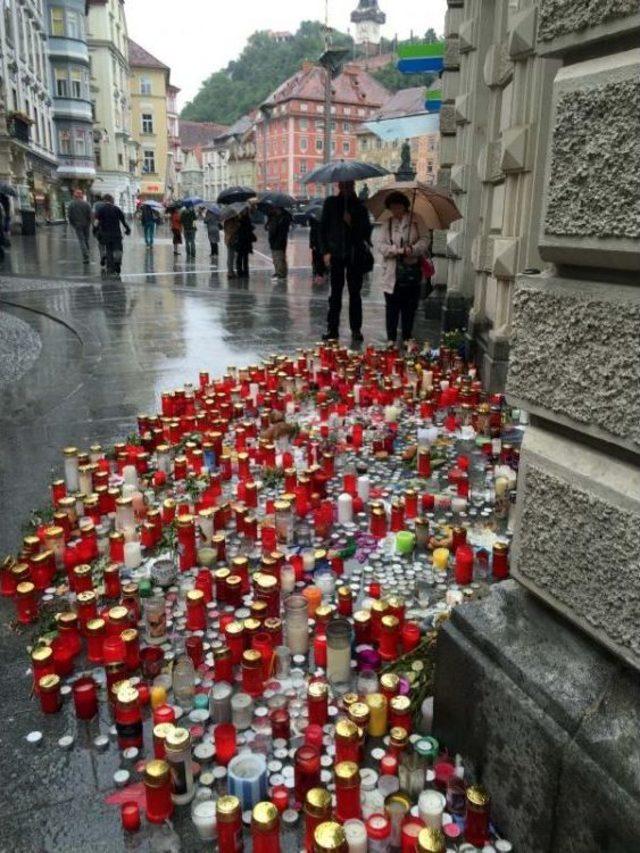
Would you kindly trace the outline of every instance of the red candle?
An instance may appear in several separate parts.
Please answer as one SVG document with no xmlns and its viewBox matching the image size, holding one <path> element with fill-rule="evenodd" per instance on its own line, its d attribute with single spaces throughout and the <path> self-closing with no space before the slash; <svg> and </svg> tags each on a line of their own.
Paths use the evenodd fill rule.
<svg viewBox="0 0 640 853">
<path fill-rule="evenodd" d="M 69 675 L 73 672 L 74 664 L 74 651 L 71 645 L 60 636 L 54 638 L 51 645 L 53 653 L 53 662 L 55 671 L 59 676 L 64 677 Z"/>
<path fill-rule="evenodd" d="M 253 810 L 251 824 L 251 836 L 253 853 L 280 853 L 280 823 L 279 812 L 273 803 L 265 801 L 257 804 Z"/>
<path fill-rule="evenodd" d="M 135 832 L 139 830 L 141 823 L 139 805 L 134 801 L 127 801 L 121 805 L 121 819 L 123 828 L 129 832 Z"/>
<path fill-rule="evenodd" d="M 207 619 L 205 597 L 201 589 L 195 589 L 188 590 L 186 598 L 186 626 L 188 631 L 194 631 L 205 630 L 207 623 Z"/>
<path fill-rule="evenodd" d="M 100 618 L 96 618 L 89 621 L 86 626 L 87 642 L 87 659 L 93 663 L 103 663 L 103 644 L 106 633 L 104 620 Z"/>
<path fill-rule="evenodd" d="M 327 663 L 327 641 L 326 636 L 323 632 L 322 634 L 317 634 L 314 638 L 314 659 L 316 667 L 326 669 Z"/>
<path fill-rule="evenodd" d="M 508 545 L 504 543 L 495 543 L 492 552 L 492 574 L 495 580 L 502 580 L 508 577 L 509 573 L 509 556 Z"/>
<path fill-rule="evenodd" d="M 204 658 L 203 640 L 201 636 L 194 635 L 186 638 L 185 641 L 185 649 L 188 656 L 191 660 L 195 669 L 197 669 L 202 665 Z"/>
<path fill-rule="evenodd" d="M 119 599 L 121 592 L 120 567 L 118 564 L 113 563 L 106 567 L 103 574 L 104 582 L 104 593 L 106 598 L 113 599 Z"/>
<path fill-rule="evenodd" d="M 60 691 L 61 681 L 59 676 L 55 674 L 49 674 L 41 677 L 37 684 L 38 692 L 43 713 L 48 714 L 57 713 L 60 709 L 62 704 Z"/>
<path fill-rule="evenodd" d="M 173 812 L 172 787 L 170 767 L 166 761 L 156 759 L 147 763 L 144 772 L 144 780 L 147 820 L 152 823 L 161 824 L 170 818 Z"/>
<path fill-rule="evenodd" d="M 412 730 L 412 720 L 410 708 L 410 701 L 409 697 L 402 695 L 392 697 L 389 703 L 389 728 L 402 727 L 410 734 Z"/>
<path fill-rule="evenodd" d="M 242 853 L 244 848 L 243 841 L 241 808 L 239 799 L 232 795 L 226 795 L 219 798 L 216 803 L 216 821 L 218 837 L 218 849 L 227 853 Z"/>
<path fill-rule="evenodd" d="M 485 787 L 478 785 L 468 787 L 466 794 L 466 808 L 464 832 L 465 840 L 474 846 L 481 848 L 489 839 L 490 796 Z"/>
<path fill-rule="evenodd" d="M 38 684 L 40 679 L 48 675 L 55 674 L 55 669 L 53 657 L 53 652 L 50 646 L 41 645 L 36 647 L 31 654 L 31 661 L 34 689 L 37 694 L 39 691 Z"/>
<path fill-rule="evenodd" d="M 415 853 L 417 844 L 417 840 L 420 830 L 424 828 L 424 823 L 420 818 L 414 817 L 406 817 L 402 825 L 401 836 L 401 853 Z"/>
<path fill-rule="evenodd" d="M 90 676 L 84 676 L 77 679 L 72 686 L 72 690 L 76 715 L 80 719 L 92 719 L 98 712 L 98 706 L 97 687 L 95 681 Z"/>
<path fill-rule="evenodd" d="M 315 787 L 307 791 L 304 804 L 305 830 L 305 847 L 306 851 L 312 851 L 314 848 L 314 834 L 317 827 L 322 823 L 329 821 L 332 815 L 332 801 L 331 794 L 325 788 Z"/>
<path fill-rule="evenodd" d="M 346 820 L 360 818 L 361 814 L 360 791 L 360 771 L 357 763 L 348 761 L 336 764 L 335 768 L 336 812 L 336 816 L 341 823 Z"/>
<path fill-rule="evenodd" d="M 128 672 L 133 673 L 140 667 L 140 648 L 139 635 L 137 630 L 133 628 L 127 628 L 121 634 L 121 639 L 123 640 L 125 648 L 125 662 Z"/>
<path fill-rule="evenodd" d="M 382 758 L 380 762 L 380 775 L 392 775 L 394 776 L 398 774 L 398 767 L 399 763 L 398 758 L 395 754 L 388 752 Z"/>
<path fill-rule="evenodd" d="M 35 587 L 33 583 L 29 581 L 23 581 L 16 586 L 16 596 L 17 620 L 21 623 L 28 624 L 37 620 L 38 612 L 38 605 Z"/>
<path fill-rule="evenodd" d="M 177 530 L 179 561 L 179 565 L 180 571 L 187 571 L 196 565 L 196 547 L 195 524 L 193 516 L 186 514 L 178 517 L 177 522 Z"/>
<path fill-rule="evenodd" d="M 305 744 L 297 749 L 294 758 L 294 789 L 296 802 L 303 805 L 307 793 L 310 789 L 318 786 L 320 782 L 320 774 L 321 766 L 319 750 L 311 745 Z"/>
<path fill-rule="evenodd" d="M 394 661 L 398 656 L 398 646 L 400 638 L 400 627 L 398 618 L 390 614 L 382 617 L 380 624 L 380 639 L 379 650 L 381 658 L 385 661 Z"/>
<path fill-rule="evenodd" d="M 471 583 L 473 579 L 474 551 L 469 545 L 464 544 L 458 547 L 455 556 L 455 580 L 458 585 L 467 585 Z"/>
<path fill-rule="evenodd" d="M 270 720 L 272 728 L 272 737 L 275 739 L 283 739 L 288 741 L 290 737 L 290 718 L 288 710 L 285 708 L 275 708 L 270 713 Z"/>
<path fill-rule="evenodd" d="M 309 723 L 315 725 L 322 727 L 327 723 L 328 715 L 328 686 L 326 682 L 320 681 L 314 681 L 309 685 L 307 695 L 309 718 Z"/>
<path fill-rule="evenodd" d="M 419 644 L 421 634 L 419 625 L 416 622 L 408 621 L 402 625 L 401 632 L 401 639 L 403 654 L 407 653 L 414 649 Z"/>
<path fill-rule="evenodd" d="M 235 754 L 237 749 L 236 726 L 230 723 L 219 723 L 214 730 L 214 741 L 216 753 L 216 762 L 226 767 Z"/>
<path fill-rule="evenodd" d="M 392 829 L 391 821 L 387 815 L 377 813 L 370 816 L 366 822 L 366 826 L 369 850 L 380 849 L 388 849 L 389 841 Z M 415 851 L 415 845 L 412 852 Z"/>
<path fill-rule="evenodd" d="M 242 656 L 242 690 L 254 698 L 262 694 L 264 688 L 263 675 L 263 662 L 261 653 L 253 649 L 247 649 Z"/>
</svg>

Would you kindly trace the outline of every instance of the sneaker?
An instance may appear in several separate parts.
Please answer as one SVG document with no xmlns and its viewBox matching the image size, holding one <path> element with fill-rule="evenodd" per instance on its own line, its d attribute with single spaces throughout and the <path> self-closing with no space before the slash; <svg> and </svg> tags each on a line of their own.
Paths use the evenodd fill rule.
<svg viewBox="0 0 640 853">
<path fill-rule="evenodd" d="M 352 342 L 355 343 L 360 344 L 364 342 L 364 338 L 361 332 L 353 332 L 352 335 Z"/>
<path fill-rule="evenodd" d="M 322 340 L 325 341 L 335 341 L 339 340 L 339 336 L 338 333 L 337 333 L 328 332 L 322 335 Z"/>
</svg>

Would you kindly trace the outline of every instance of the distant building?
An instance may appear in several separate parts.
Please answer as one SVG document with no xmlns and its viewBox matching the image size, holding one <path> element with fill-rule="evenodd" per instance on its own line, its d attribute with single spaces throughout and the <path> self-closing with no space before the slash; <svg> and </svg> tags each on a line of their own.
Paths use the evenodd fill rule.
<svg viewBox="0 0 640 853">
<path fill-rule="evenodd" d="M 300 70 L 275 90 L 262 106 L 256 117 L 256 175 L 257 187 L 284 191 L 296 196 L 312 196 L 320 191 L 320 187 L 303 185 L 303 177 L 324 161 L 324 70 L 306 61 Z M 355 64 L 346 64 L 342 73 L 332 83 L 332 158 L 355 159 L 357 143 L 356 131 L 360 124 L 377 112 L 389 96 L 388 90 Z"/>
<path fill-rule="evenodd" d="M 90 87 L 89 56 L 85 27 L 85 0 L 47 0 L 48 53 L 51 66 L 50 91 L 53 101 L 54 145 L 59 163 L 57 171 L 60 187 L 60 199 L 65 205 L 70 199 L 74 188 L 90 189 L 96 174 L 93 150 L 93 120 Z"/>
<path fill-rule="evenodd" d="M 136 175 L 139 182 L 139 197 L 146 198 L 165 199 L 168 151 L 168 120 L 167 116 L 170 70 L 168 66 L 149 53 L 130 38 L 128 44 L 129 65 L 131 70 L 130 86 L 131 98 L 131 129 L 132 137 L 138 144 L 138 167 Z"/>
<path fill-rule="evenodd" d="M 180 174 L 180 195 L 184 197 L 193 196 L 198 196 L 202 197 L 204 191 L 203 180 L 203 170 L 201 164 L 196 156 L 195 151 L 186 151 L 185 161 Z"/>
<path fill-rule="evenodd" d="M 381 38 L 381 28 L 386 21 L 386 14 L 380 10 L 377 0 L 360 0 L 358 6 L 351 14 L 351 22 L 355 24 L 355 40 L 356 44 L 366 44 L 379 45 Z"/>
<path fill-rule="evenodd" d="M 268 36 L 274 41 L 278 43 L 284 43 L 288 42 L 293 41 L 294 37 L 293 33 L 286 31 L 268 31 Z"/>
<path fill-rule="evenodd" d="M 109 193 L 126 213 L 134 212 L 137 187 L 135 175 L 139 156 L 137 144 L 131 135 L 131 128 L 128 49 L 127 31 L 123 0 L 88 0 L 87 33 L 91 65 L 91 89 L 94 119 L 94 152 L 97 182 L 93 188 L 95 193 L 101 194 Z"/>
<path fill-rule="evenodd" d="M 394 173 L 400 165 L 401 149 L 405 139 L 400 135 L 394 140 L 384 141 L 369 127 L 362 124 L 357 131 L 357 158 L 386 168 L 389 172 Z M 412 137 L 408 140 L 411 150 L 411 160 L 417 179 L 431 185 L 436 185 L 439 166 L 439 131 Z M 421 86 L 401 90 L 391 96 L 381 109 L 371 117 L 371 123 L 428 115 L 425 106 L 425 88 Z M 370 190 L 375 190 L 389 182 L 389 177 L 367 180 Z"/>
<path fill-rule="evenodd" d="M 167 85 L 167 122 L 168 140 L 167 163 L 165 186 L 166 190 L 166 200 L 170 200 L 176 196 L 176 190 L 178 182 L 176 167 L 176 160 L 179 156 L 180 144 L 179 118 L 177 104 L 177 96 L 180 90 L 179 88 L 171 84 Z"/>
<path fill-rule="evenodd" d="M 215 138 L 227 130 L 227 126 L 211 122 L 198 122 L 178 119 L 179 145 L 175 147 L 174 160 L 174 165 L 176 176 L 176 189 L 175 196 L 186 195 L 183 183 L 183 173 L 187 166 L 187 158 L 189 153 L 193 153 L 197 166 L 200 170 L 200 179 L 202 185 L 202 153 L 204 147 L 212 146 Z M 190 184 L 196 180 L 193 161 L 189 161 L 189 168 L 192 173 L 189 179 Z M 198 194 L 202 194 L 203 188 L 201 184 Z"/>
<path fill-rule="evenodd" d="M 236 185 L 256 187 L 256 152 L 254 119 L 249 115 L 245 115 L 214 140 L 213 145 L 202 148 L 202 161 L 204 177 L 204 195 L 207 200 L 215 200 L 220 192 L 227 187 Z"/>
<path fill-rule="evenodd" d="M 12 185 L 19 195 L 13 202 L 14 223 L 26 233 L 34 233 L 36 211 L 44 218 L 53 218 L 60 214 L 56 194 L 56 160 L 49 64 L 47 57 L 47 28 L 42 0 L 3 0 L 0 18 L 0 141 L 0 180 Z"/>
</svg>

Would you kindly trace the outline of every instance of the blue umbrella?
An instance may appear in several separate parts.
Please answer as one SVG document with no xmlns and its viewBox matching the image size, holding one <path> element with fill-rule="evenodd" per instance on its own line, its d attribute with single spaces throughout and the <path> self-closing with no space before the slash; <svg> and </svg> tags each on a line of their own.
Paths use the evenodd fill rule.
<svg viewBox="0 0 640 853">
<path fill-rule="evenodd" d="M 219 217 L 222 211 L 219 205 L 210 202 L 205 204 L 205 207 L 207 211 Z"/>
<path fill-rule="evenodd" d="M 182 205 L 191 204 L 196 206 L 205 204 L 205 201 L 199 197 L 195 196 L 193 197 L 187 197 L 182 200 Z"/>
<path fill-rule="evenodd" d="M 154 200 L 143 200 L 140 206 L 147 206 L 155 210 L 160 211 L 164 211 L 164 205 Z"/>
</svg>

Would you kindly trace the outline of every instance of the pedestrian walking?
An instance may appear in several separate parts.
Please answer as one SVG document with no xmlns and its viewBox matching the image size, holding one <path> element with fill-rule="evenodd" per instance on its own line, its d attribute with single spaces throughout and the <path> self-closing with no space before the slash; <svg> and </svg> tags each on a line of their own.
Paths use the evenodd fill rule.
<svg viewBox="0 0 640 853">
<path fill-rule="evenodd" d="M 121 225 L 128 236 L 132 231 L 127 223 L 122 210 L 114 202 L 113 196 L 105 194 L 101 204 L 95 216 L 99 239 L 104 242 L 107 274 L 119 275 L 121 270 L 122 255 L 123 247 Z"/>
<path fill-rule="evenodd" d="M 285 280 L 288 274 L 288 269 L 286 255 L 289 231 L 292 221 L 291 213 L 280 207 L 273 207 L 268 214 L 266 227 L 274 268 L 273 280 Z"/>
<path fill-rule="evenodd" d="M 237 237 L 240 225 L 239 217 L 235 216 L 225 220 L 223 228 L 225 245 L 227 250 L 227 273 L 229 279 L 235 278 L 235 267 L 236 255 Z"/>
<path fill-rule="evenodd" d="M 218 259 L 220 237 L 219 216 L 210 210 L 207 210 L 204 220 L 210 245 L 210 257 Z"/>
<path fill-rule="evenodd" d="M 182 227 L 180 215 L 180 210 L 177 208 L 173 208 L 171 212 L 170 223 L 172 233 L 173 251 L 174 256 L 180 254 L 178 246 L 182 244 Z"/>
<path fill-rule="evenodd" d="M 396 344 L 399 325 L 403 344 L 412 339 L 414 321 L 420 297 L 422 277 L 422 260 L 428 251 L 428 239 L 420 236 L 417 222 L 410 214 L 410 200 L 401 192 L 393 192 L 386 197 L 385 205 L 390 214 L 388 221 L 383 221 L 376 235 L 375 246 L 382 258 L 382 285 L 386 306 L 386 329 L 388 342 Z"/>
<path fill-rule="evenodd" d="M 156 211 L 151 205 L 143 203 L 140 210 L 140 218 L 143 228 L 145 244 L 147 248 L 153 248 L 156 227 L 160 220 Z"/>
<path fill-rule="evenodd" d="M 81 250 L 84 264 L 90 263 L 90 248 L 89 243 L 92 220 L 92 210 L 91 205 L 87 202 L 81 189 L 76 189 L 73 194 L 73 198 L 69 204 L 67 210 L 67 218 L 69 223 L 75 231 Z"/>
<path fill-rule="evenodd" d="M 309 243 L 312 259 L 312 267 L 314 284 L 324 284 L 327 270 L 324 261 L 322 250 L 320 230 L 320 222 L 314 217 L 309 217 L 310 230 L 309 235 Z"/>
<path fill-rule="evenodd" d="M 239 278 L 245 278 L 249 276 L 249 256 L 253 251 L 253 244 L 256 240 L 256 236 L 250 216 L 250 212 L 247 208 L 239 215 L 239 225 L 236 238 L 237 274 Z"/>
<path fill-rule="evenodd" d="M 192 202 L 186 202 L 180 213 L 180 220 L 184 234 L 185 244 L 185 250 L 187 258 L 195 258 L 196 252 L 195 246 L 197 213 Z"/>
<path fill-rule="evenodd" d="M 324 203 L 320 228 L 320 236 L 325 263 L 330 271 L 331 287 L 327 320 L 327 331 L 322 339 L 327 340 L 338 339 L 344 286 L 346 281 L 349 293 L 349 323 L 354 343 L 362 343 L 362 309 L 361 292 L 364 275 L 372 269 L 372 259 L 370 249 L 371 226 L 367 209 L 356 195 L 354 181 L 340 181 L 338 194 L 327 198 Z"/>
</svg>

